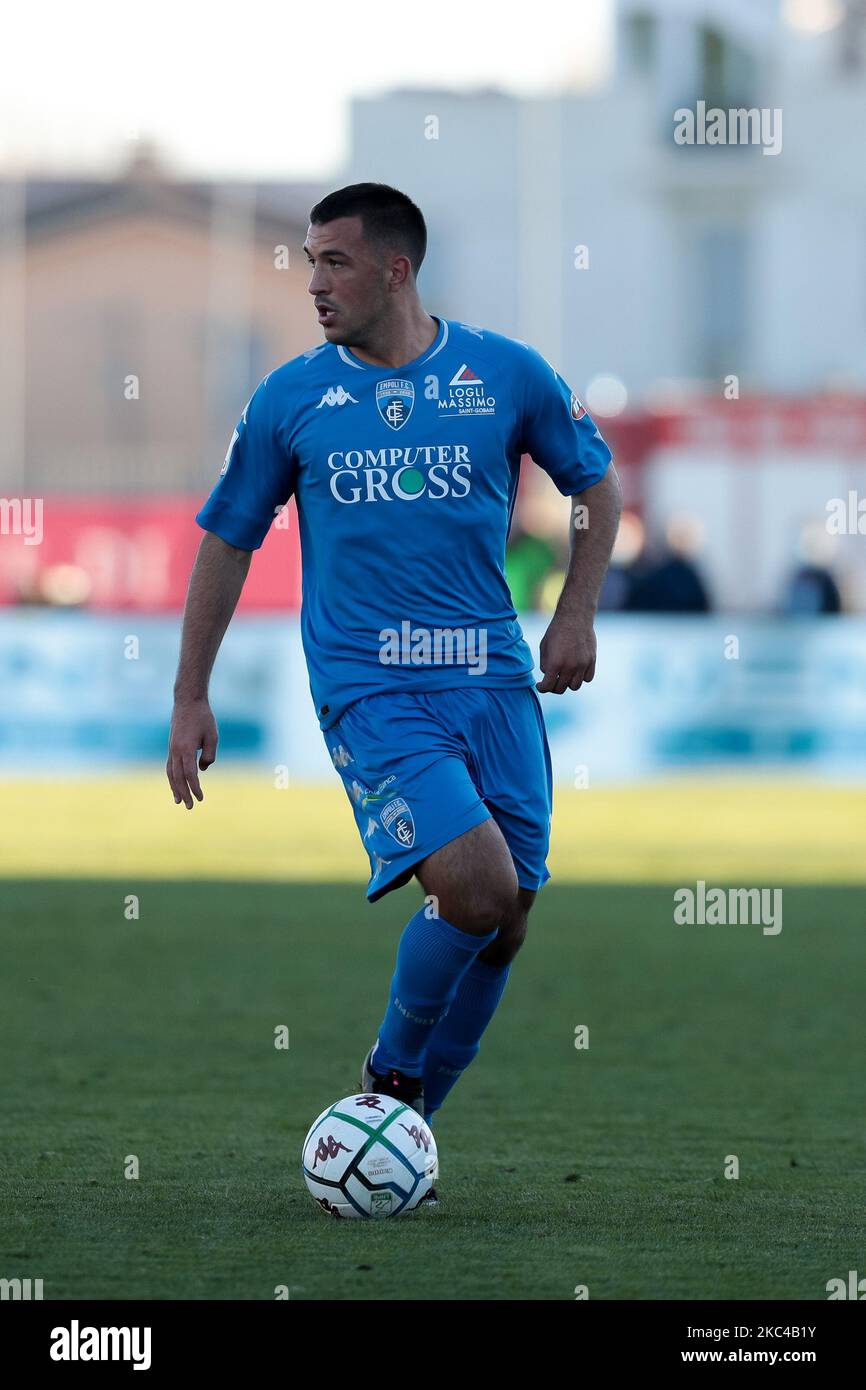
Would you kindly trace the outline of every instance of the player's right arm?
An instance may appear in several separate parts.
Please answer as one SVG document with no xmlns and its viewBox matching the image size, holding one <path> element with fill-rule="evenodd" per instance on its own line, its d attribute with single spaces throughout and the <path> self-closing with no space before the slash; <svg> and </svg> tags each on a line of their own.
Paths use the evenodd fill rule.
<svg viewBox="0 0 866 1390">
<path fill-rule="evenodd" d="M 230 545 L 217 535 L 209 532 L 202 539 L 192 572 L 184 612 L 179 665 L 174 690 L 174 700 L 166 772 L 177 805 L 182 801 L 191 810 L 194 798 L 203 799 L 197 771 L 205 771 L 215 760 L 218 737 L 217 725 L 208 700 L 208 682 L 220 644 L 237 605 L 250 565 L 253 553 Z"/>
<path fill-rule="evenodd" d="M 275 517 L 294 490 L 296 470 L 282 433 L 283 397 L 275 388 L 274 374 L 268 373 L 250 398 L 232 435 L 219 480 L 195 519 L 206 531 L 193 568 L 184 613 L 179 666 L 175 684 L 173 713 L 166 771 L 176 801 L 192 810 L 193 798 L 203 800 L 198 775 L 215 761 L 218 729 L 208 699 L 208 680 L 223 637 L 235 610 L 252 560 L 252 552 L 260 547 Z"/>
</svg>

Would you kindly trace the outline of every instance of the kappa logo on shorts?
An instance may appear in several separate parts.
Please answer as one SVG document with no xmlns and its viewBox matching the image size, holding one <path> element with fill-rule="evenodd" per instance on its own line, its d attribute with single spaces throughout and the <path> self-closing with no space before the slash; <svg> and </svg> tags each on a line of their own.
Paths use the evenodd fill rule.
<svg viewBox="0 0 866 1390">
<path fill-rule="evenodd" d="M 398 797 L 387 804 L 382 810 L 380 817 L 383 828 L 400 844 L 406 847 L 413 847 L 415 840 L 415 830 L 414 819 L 406 801 L 402 797 Z"/>
<path fill-rule="evenodd" d="M 390 866 L 391 861 L 383 859 L 375 850 L 373 853 L 373 862 L 375 866 L 374 868 L 373 877 L 378 878 L 383 868 Z"/>
<path fill-rule="evenodd" d="M 336 768 L 342 768 L 346 767 L 348 763 L 354 760 L 349 752 L 342 744 L 338 744 L 331 749 L 332 760 Z"/>
</svg>

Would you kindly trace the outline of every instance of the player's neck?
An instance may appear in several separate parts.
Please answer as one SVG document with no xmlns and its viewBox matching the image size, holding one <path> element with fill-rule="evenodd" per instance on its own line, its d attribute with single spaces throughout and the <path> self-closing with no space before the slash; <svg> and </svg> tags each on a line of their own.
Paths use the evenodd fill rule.
<svg viewBox="0 0 866 1390">
<path fill-rule="evenodd" d="M 397 368 L 418 358 L 434 342 L 439 330 L 439 323 L 418 304 L 416 312 L 408 319 L 387 325 L 379 336 L 373 336 L 361 345 L 349 344 L 350 350 L 363 361 L 375 366 Z"/>
</svg>

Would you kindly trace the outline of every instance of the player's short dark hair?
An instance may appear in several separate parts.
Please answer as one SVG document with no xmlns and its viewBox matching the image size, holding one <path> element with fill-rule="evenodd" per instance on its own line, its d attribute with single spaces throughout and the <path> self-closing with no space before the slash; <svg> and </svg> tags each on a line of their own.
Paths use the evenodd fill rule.
<svg viewBox="0 0 866 1390">
<path fill-rule="evenodd" d="M 396 250 L 408 256 L 416 278 L 426 253 L 428 231 L 421 211 L 407 195 L 388 185 L 371 181 L 347 186 L 331 193 L 315 205 L 310 212 L 310 224 L 320 225 L 340 218 L 356 216 L 361 217 L 364 237 L 384 250 Z"/>
</svg>

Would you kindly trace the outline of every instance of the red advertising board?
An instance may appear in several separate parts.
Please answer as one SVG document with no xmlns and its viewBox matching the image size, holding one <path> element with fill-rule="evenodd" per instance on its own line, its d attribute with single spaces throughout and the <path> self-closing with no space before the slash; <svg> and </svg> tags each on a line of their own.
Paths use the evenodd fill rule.
<svg viewBox="0 0 866 1390">
<path fill-rule="evenodd" d="M 183 607 L 191 568 L 203 532 L 193 519 L 202 499 L 191 496 L 71 496 L 47 495 L 37 510 L 33 499 L 22 499 L 23 525 L 15 526 L 15 514 L 7 500 L 0 537 L 0 604 L 66 601 L 96 610 L 173 611 Z M 293 503 L 278 517 L 252 563 L 238 611 L 295 611 L 300 607 L 301 583 L 297 512 Z"/>
</svg>

